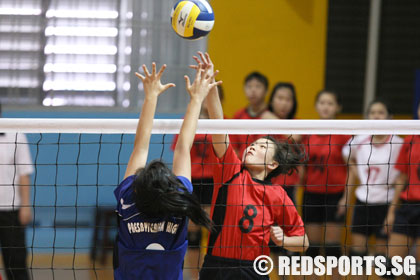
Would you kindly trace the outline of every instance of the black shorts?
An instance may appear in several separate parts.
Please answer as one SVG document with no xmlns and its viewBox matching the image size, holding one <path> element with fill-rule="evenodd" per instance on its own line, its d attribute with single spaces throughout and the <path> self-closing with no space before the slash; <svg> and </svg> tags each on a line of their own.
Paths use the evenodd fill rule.
<svg viewBox="0 0 420 280">
<path fill-rule="evenodd" d="M 304 194 L 302 209 L 302 218 L 305 224 L 308 223 L 319 223 L 321 224 L 329 222 L 336 223 L 341 223 L 344 221 L 345 215 L 339 217 L 337 216 L 338 204 L 339 200 L 343 197 L 343 193 L 335 193 L 331 194 L 325 193 L 313 193 L 305 191 Z"/>
<path fill-rule="evenodd" d="M 199 277 L 200 280 L 229 280 L 233 279 L 252 280 L 266 280 L 270 278 L 267 276 L 262 276 L 256 273 L 253 267 L 254 261 L 232 259 L 212 256 L 210 255 L 206 255 L 204 261 L 203 266 L 200 272 Z"/>
<path fill-rule="evenodd" d="M 193 191 L 193 192 L 197 197 L 200 203 L 201 204 L 205 206 L 210 206 L 212 198 L 213 190 L 213 179 L 211 178 L 203 178 L 201 179 L 192 179 Z"/>
<path fill-rule="evenodd" d="M 386 217 L 388 209 L 388 203 L 380 204 L 367 204 L 362 202 L 357 199 L 354 208 L 353 219 L 351 229 L 352 232 L 361 234 L 367 237 L 374 235 L 378 238 L 386 239 L 387 237 L 383 230 L 384 221 Z"/>
<path fill-rule="evenodd" d="M 402 203 L 395 213 L 395 218 L 393 228 L 393 232 L 401 234 L 414 238 L 420 237 L 420 201 L 414 202 L 402 201 Z"/>
</svg>

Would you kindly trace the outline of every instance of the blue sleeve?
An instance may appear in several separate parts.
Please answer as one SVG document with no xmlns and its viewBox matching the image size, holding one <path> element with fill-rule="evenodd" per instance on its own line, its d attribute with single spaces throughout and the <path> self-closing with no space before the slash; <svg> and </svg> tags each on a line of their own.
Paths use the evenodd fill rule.
<svg viewBox="0 0 420 280">
<path fill-rule="evenodd" d="M 181 176 L 177 176 L 177 177 L 181 182 L 187 189 L 189 193 L 192 193 L 193 191 L 193 187 L 191 181 L 185 177 Z"/>
<path fill-rule="evenodd" d="M 136 177 L 135 174 L 124 179 L 114 191 L 114 194 L 117 201 L 119 202 L 122 197 L 127 190 L 135 180 Z"/>
</svg>

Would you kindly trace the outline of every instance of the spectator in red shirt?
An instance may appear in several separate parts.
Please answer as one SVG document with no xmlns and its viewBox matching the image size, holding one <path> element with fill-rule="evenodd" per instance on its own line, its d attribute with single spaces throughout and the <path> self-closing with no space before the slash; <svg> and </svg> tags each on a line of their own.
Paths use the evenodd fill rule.
<svg viewBox="0 0 420 280">
<path fill-rule="evenodd" d="M 262 114 L 267 110 L 267 104 L 265 103 L 265 99 L 268 89 L 269 84 L 268 80 L 266 76 L 258 72 L 252 72 L 246 76 L 244 83 L 244 91 L 246 96 L 249 103 L 246 107 L 238 111 L 234 114 L 233 119 L 260 119 Z M 256 138 L 251 141 L 249 140 L 250 135 L 231 135 L 230 138 L 233 147 L 236 152 L 240 155 L 243 150 L 251 143 L 256 139 Z"/>
<path fill-rule="evenodd" d="M 294 119 L 297 111 L 297 100 L 295 86 L 291 83 L 279 82 L 275 86 L 272 91 L 269 99 L 268 110 L 263 113 L 261 117 L 263 119 Z M 292 174 L 284 175 L 280 175 L 275 178 L 275 183 L 283 186 L 291 199 L 295 202 L 295 186 L 297 186 L 299 182 L 299 177 L 297 172 L 293 172 Z M 301 137 L 300 135 L 273 135 L 276 139 L 283 141 L 289 141 L 290 144 L 299 144 Z"/>
<path fill-rule="evenodd" d="M 393 200 L 388 210 L 387 218 L 385 224 L 385 229 L 387 232 L 391 231 L 391 225 L 393 225 L 388 246 L 389 248 L 389 257 L 396 256 L 404 257 L 408 255 L 411 245 L 416 243 L 419 247 L 420 239 L 420 149 L 420 135 L 410 135 L 405 138 L 403 146 L 398 157 L 396 168 L 401 172 L 395 183 L 395 190 Z M 420 250 L 417 249 L 417 264 L 420 259 Z M 420 117 L 420 103 L 418 106 L 417 113 Z M 418 265 L 417 267 L 417 276 L 420 273 Z"/>
<path fill-rule="evenodd" d="M 279 174 L 285 174 L 294 168 L 293 163 L 300 161 L 302 155 L 294 153 L 287 142 L 279 143 L 272 136 L 259 139 L 248 147 L 241 160 L 234 151 L 229 141 L 229 135 L 212 135 L 214 155 L 217 163 L 213 169 L 214 187 L 211 214 L 216 229 L 210 234 L 207 254 L 200 275 L 200 279 L 269 279 L 268 276 L 262 277 L 253 270 L 253 260 L 261 255 L 268 255 L 270 250 L 268 244 L 271 237 L 276 244 L 292 251 L 305 251 L 309 244 L 304 230 L 302 221 L 293 203 L 281 187 L 270 184 L 270 179 Z M 223 119 L 223 112 L 216 89 L 207 97 L 209 114 L 212 119 Z M 209 56 L 200 55 L 205 67 L 212 64 Z"/>
<path fill-rule="evenodd" d="M 305 228 L 310 239 L 311 247 L 307 250 L 306 254 L 313 257 L 317 256 L 321 254 L 320 250 L 322 246 L 326 256 L 334 256 L 338 257 L 342 255 L 340 240 L 343 225 L 344 215 L 337 215 L 339 201 L 343 198 L 343 194 L 347 179 L 347 167 L 342 156 L 342 150 L 344 146 L 350 138 L 350 136 L 344 135 L 310 135 L 304 137 L 303 141 L 308 155 L 308 162 L 306 163 L 304 181 L 302 185 L 305 185 L 302 214 L 305 224 Z M 335 119 L 341 108 L 341 101 L 339 95 L 331 91 L 323 90 L 316 95 L 315 107 L 321 119 Z M 338 277 L 338 271 L 333 272 Z"/>
</svg>

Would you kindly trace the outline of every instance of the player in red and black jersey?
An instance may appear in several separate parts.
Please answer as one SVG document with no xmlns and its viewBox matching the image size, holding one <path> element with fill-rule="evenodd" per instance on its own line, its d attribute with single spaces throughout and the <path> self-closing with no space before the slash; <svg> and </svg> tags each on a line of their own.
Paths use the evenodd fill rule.
<svg viewBox="0 0 420 280">
<path fill-rule="evenodd" d="M 399 177 L 395 180 L 395 189 L 393 201 L 389 207 L 387 218 L 385 222 L 385 231 L 391 231 L 389 241 L 389 257 L 396 256 L 407 256 L 412 245 L 420 246 L 420 135 L 412 135 L 406 137 L 398 158 L 396 168 L 401 172 Z M 420 250 L 417 249 L 417 264 L 420 260 Z M 420 276 L 420 267 L 417 265 L 417 275 Z M 417 112 L 420 117 L 420 105 L 419 103 Z M 390 230 L 392 225 L 392 231 Z"/>
<path fill-rule="evenodd" d="M 294 165 L 302 159 L 302 154 L 294 153 L 287 142 L 279 143 L 272 137 L 260 138 L 247 148 L 242 159 L 238 157 L 230 144 L 228 135 L 212 135 L 213 148 L 217 164 L 213 167 L 214 177 L 214 190 L 212 202 L 211 216 L 216 230 L 210 233 L 208 249 L 200 275 L 200 279 L 269 279 L 256 274 L 253 268 L 253 260 L 261 255 L 269 255 L 270 251 L 268 244 L 271 237 L 276 244 L 292 251 L 305 251 L 309 244 L 304 230 L 303 223 L 293 203 L 281 186 L 271 184 L 269 180 L 277 175 L 288 173 Z M 209 114 L 212 119 L 223 119 L 223 113 L 219 98 L 215 89 L 207 99 Z M 204 56 L 200 53 L 204 65 L 213 65 L 208 55 Z"/>
<path fill-rule="evenodd" d="M 351 137 L 346 135 L 312 135 L 304 137 L 303 141 L 308 155 L 308 162 L 306 163 L 304 181 L 301 185 L 305 186 L 302 212 L 302 216 L 305 223 L 305 228 L 310 239 L 311 247 L 307 250 L 306 254 L 313 257 L 320 255 L 322 246 L 326 256 L 333 256 L 340 257 L 342 254 L 340 241 L 341 231 L 343 227 L 344 215 L 340 215 L 338 207 L 341 199 L 345 199 L 344 192 L 345 186 L 347 182 L 347 166 L 342 157 L 342 150 L 344 146 Z M 317 111 L 321 119 L 334 119 L 341 109 L 341 102 L 339 96 L 334 92 L 324 90 L 318 93 L 315 103 Z M 336 269 L 333 273 L 338 276 Z"/>
</svg>

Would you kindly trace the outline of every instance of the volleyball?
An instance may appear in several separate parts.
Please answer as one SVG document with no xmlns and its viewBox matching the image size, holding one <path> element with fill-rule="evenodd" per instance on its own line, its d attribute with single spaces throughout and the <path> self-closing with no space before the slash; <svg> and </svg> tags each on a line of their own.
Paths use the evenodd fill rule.
<svg viewBox="0 0 420 280">
<path fill-rule="evenodd" d="M 205 0 L 181 0 L 176 3 L 171 12 L 171 21 L 172 27 L 176 33 L 184 39 L 193 40 L 201 38 L 207 35 L 212 29 L 214 25 L 214 15 L 213 10 L 209 3 Z"/>
</svg>

